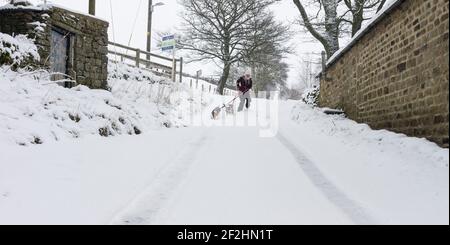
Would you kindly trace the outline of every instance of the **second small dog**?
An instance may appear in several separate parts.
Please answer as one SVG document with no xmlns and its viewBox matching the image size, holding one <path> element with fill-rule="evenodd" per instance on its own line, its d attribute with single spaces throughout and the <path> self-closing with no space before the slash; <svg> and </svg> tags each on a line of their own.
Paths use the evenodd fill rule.
<svg viewBox="0 0 450 245">
<path fill-rule="evenodd" d="M 227 105 L 226 106 L 226 113 L 229 115 L 234 115 L 235 113 L 234 103 L 231 104 Z"/>
</svg>

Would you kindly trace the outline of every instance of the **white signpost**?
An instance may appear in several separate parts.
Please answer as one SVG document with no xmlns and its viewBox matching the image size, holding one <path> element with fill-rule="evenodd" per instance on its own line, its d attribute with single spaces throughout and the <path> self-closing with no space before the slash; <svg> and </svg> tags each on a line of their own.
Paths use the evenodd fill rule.
<svg viewBox="0 0 450 245">
<path fill-rule="evenodd" d="M 161 47 L 162 51 L 165 51 L 174 50 L 176 45 L 175 35 L 170 35 L 168 36 L 164 36 L 162 39 Z"/>
<path fill-rule="evenodd" d="M 165 36 L 162 38 L 161 47 L 162 51 L 168 51 L 172 50 L 173 60 L 172 78 L 175 83 L 176 79 L 176 60 L 175 56 L 176 50 L 176 42 L 175 35 L 167 35 L 169 36 Z"/>
</svg>

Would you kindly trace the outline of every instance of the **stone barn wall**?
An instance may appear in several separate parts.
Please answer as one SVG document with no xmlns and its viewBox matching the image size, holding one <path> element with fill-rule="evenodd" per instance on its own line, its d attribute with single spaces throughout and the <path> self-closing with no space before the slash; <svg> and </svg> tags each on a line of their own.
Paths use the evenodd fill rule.
<svg viewBox="0 0 450 245">
<path fill-rule="evenodd" d="M 400 0 L 364 34 L 345 50 L 337 56 L 332 58 L 326 68 L 326 79 L 322 74 L 321 85 L 320 106 L 343 109 L 350 118 L 362 123 L 366 123 L 376 129 L 386 129 L 416 137 L 424 137 L 444 147 L 449 147 L 449 0 Z"/>
<path fill-rule="evenodd" d="M 34 38 L 38 47 L 41 58 L 39 66 L 50 70 L 51 64 L 50 55 L 52 51 L 52 44 L 51 40 L 52 30 L 62 30 L 70 40 L 69 54 L 66 74 L 76 79 L 77 83 L 87 86 L 94 89 L 107 89 L 107 66 L 108 62 L 107 53 L 108 38 L 107 31 L 109 25 L 107 22 L 91 16 L 78 13 L 55 6 L 39 7 L 29 6 L 31 7 L 16 8 L 12 7 L 0 9 L 0 32 L 11 34 L 28 34 L 29 38 Z"/>
</svg>

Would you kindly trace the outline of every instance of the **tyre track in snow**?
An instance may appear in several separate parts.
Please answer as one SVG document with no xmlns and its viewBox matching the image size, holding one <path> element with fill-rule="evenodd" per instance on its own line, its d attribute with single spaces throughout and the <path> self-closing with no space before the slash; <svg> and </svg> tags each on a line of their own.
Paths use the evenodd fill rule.
<svg viewBox="0 0 450 245">
<path fill-rule="evenodd" d="M 203 133 L 200 137 L 190 143 L 180 151 L 180 154 L 173 159 L 168 161 L 165 167 L 162 168 L 150 185 L 129 204 L 117 214 L 114 217 L 109 223 L 112 225 L 152 225 L 155 218 L 165 214 L 165 206 L 167 202 L 171 197 L 174 192 L 178 189 L 188 173 L 190 166 L 196 162 L 198 152 L 201 150 L 206 143 L 207 139 L 207 133 Z"/>
<path fill-rule="evenodd" d="M 370 216 L 366 210 L 356 202 L 350 198 L 327 178 L 316 165 L 305 156 L 295 145 L 279 132 L 277 137 L 281 144 L 285 146 L 294 157 L 299 164 L 306 175 L 317 189 L 321 191 L 327 199 L 343 212 L 350 219 L 357 225 L 371 225 L 378 224 L 378 222 Z"/>
</svg>

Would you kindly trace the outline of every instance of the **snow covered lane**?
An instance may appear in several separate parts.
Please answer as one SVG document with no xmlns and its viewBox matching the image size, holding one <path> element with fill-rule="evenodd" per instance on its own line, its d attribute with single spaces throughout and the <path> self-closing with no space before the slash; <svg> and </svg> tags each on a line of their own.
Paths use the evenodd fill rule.
<svg viewBox="0 0 450 245">
<path fill-rule="evenodd" d="M 129 213 L 125 212 L 121 223 L 142 224 L 144 220 L 148 224 L 298 224 L 351 224 L 352 222 L 342 211 L 335 206 L 312 184 L 290 152 L 275 138 L 259 138 L 257 128 L 237 127 L 230 128 L 224 127 L 210 128 L 205 143 L 197 153 L 195 158 L 191 159 L 193 164 L 172 194 L 165 202 L 165 206 L 156 213 L 148 210 L 155 210 L 154 199 L 144 196 L 135 201 L 134 207 L 129 209 Z M 154 198 L 154 193 L 149 190 L 148 195 Z M 136 222 L 129 222 L 129 216 Z"/>
<path fill-rule="evenodd" d="M 199 135 L 200 129 L 173 129 L 152 132 L 148 135 L 136 136 L 122 136 L 109 138 L 89 137 L 79 140 L 45 144 L 39 146 L 27 147 L 1 145 L 0 150 L 0 224 L 106 224 L 122 210 L 153 181 L 160 171 L 177 156 L 177 154 Z"/>
<path fill-rule="evenodd" d="M 383 131 L 375 131 L 344 118 L 330 117 L 306 107 L 298 107 L 299 116 L 294 123 L 291 114 L 295 102 L 287 102 L 280 105 L 280 129 L 278 137 L 260 138 L 258 127 L 197 127 L 156 131 L 140 136 L 124 136 L 108 138 L 86 137 L 82 139 L 27 147 L 0 145 L 0 224 L 193 224 L 222 224 L 226 225 L 247 224 L 257 225 L 314 224 L 448 224 L 448 149 L 442 149 L 428 142 Z"/>
</svg>

